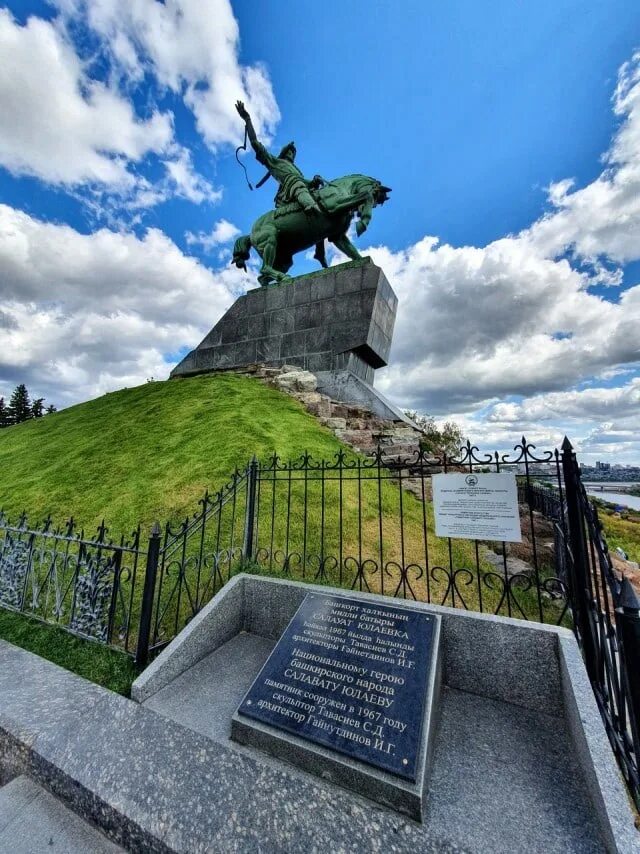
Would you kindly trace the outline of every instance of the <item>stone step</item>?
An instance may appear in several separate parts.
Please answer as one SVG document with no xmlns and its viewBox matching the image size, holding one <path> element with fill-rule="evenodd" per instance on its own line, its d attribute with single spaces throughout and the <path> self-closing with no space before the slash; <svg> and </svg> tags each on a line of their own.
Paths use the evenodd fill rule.
<svg viewBox="0 0 640 854">
<path fill-rule="evenodd" d="M 394 443 L 392 444 L 387 444 L 381 445 L 381 450 L 385 456 L 392 455 L 415 455 L 419 450 L 419 443 Z"/>
<path fill-rule="evenodd" d="M 116 854 L 125 850 L 110 841 L 94 828 L 69 809 L 60 801 L 32 780 L 21 775 L 0 789 L 0 852 L 10 852 L 14 854 L 42 854 L 46 852 L 62 854 Z"/>
</svg>

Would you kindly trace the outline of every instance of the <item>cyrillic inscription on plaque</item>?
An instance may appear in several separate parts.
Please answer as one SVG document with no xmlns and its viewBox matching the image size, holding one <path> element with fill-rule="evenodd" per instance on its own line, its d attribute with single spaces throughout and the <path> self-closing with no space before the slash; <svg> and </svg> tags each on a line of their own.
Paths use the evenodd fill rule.
<svg viewBox="0 0 640 854">
<path fill-rule="evenodd" d="M 434 631 L 434 617 L 417 611 L 342 597 L 308 594 L 274 649 L 239 708 L 240 714 L 281 729 L 412 781 L 416 780 L 425 698 L 431 663 L 431 649 Z"/>
</svg>

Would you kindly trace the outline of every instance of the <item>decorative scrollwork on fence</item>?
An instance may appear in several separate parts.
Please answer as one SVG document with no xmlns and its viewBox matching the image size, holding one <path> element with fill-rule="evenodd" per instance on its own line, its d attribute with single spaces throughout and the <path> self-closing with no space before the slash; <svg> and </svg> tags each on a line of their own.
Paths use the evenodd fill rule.
<svg viewBox="0 0 640 854">
<path fill-rule="evenodd" d="M 20 610 L 22 606 L 27 578 L 30 568 L 33 537 L 24 540 L 17 535 L 7 532 L 0 557 L 0 603 L 13 609 Z"/>
<path fill-rule="evenodd" d="M 494 572 L 488 572 L 484 574 L 483 582 L 487 588 L 493 591 L 498 591 L 499 595 L 498 603 L 494 609 L 496 615 L 500 613 L 502 608 L 506 605 L 508 617 L 517 616 L 523 619 L 529 619 L 516 593 L 518 589 L 526 592 L 534 587 L 531 577 L 524 573 L 515 573 L 507 576 Z"/>
<path fill-rule="evenodd" d="M 445 580 L 447 585 L 441 600 L 440 605 L 445 605 L 449 604 L 452 607 L 460 607 L 457 600 L 458 599 L 464 609 L 469 610 L 469 607 L 459 587 L 459 581 L 466 586 L 470 585 L 476 576 L 468 568 L 447 568 L 440 566 L 434 566 L 431 570 L 431 577 L 434 581 L 439 582 Z"/>
<path fill-rule="evenodd" d="M 393 579 L 397 579 L 397 584 L 394 590 L 390 593 L 393 597 L 404 598 L 404 599 L 411 598 L 417 601 L 418 597 L 411 583 L 411 575 L 413 575 L 413 581 L 416 582 L 424 575 L 424 571 L 422 567 L 414 563 L 403 565 L 395 561 L 388 561 L 385 565 L 384 569 L 385 575 Z"/>
<path fill-rule="evenodd" d="M 101 554 L 97 552 L 92 553 L 85 550 L 78 559 L 73 608 L 69 626 L 72 631 L 106 643 L 109 638 L 111 608 L 118 569 L 118 562 L 115 554 Z"/>
<path fill-rule="evenodd" d="M 343 561 L 343 566 L 346 572 L 353 570 L 354 574 L 350 587 L 353 591 L 357 588 L 360 592 L 372 592 L 371 588 L 367 579 L 367 575 L 374 576 L 380 573 L 380 566 L 375 560 L 371 559 L 360 560 L 353 556 L 346 556 Z"/>
</svg>

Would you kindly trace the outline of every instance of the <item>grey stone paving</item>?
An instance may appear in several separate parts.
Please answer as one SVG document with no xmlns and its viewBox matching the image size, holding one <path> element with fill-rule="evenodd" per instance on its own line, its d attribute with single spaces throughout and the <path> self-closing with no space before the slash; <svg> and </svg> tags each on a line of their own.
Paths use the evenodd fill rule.
<svg viewBox="0 0 640 854">
<path fill-rule="evenodd" d="M 571 750 L 563 719 L 450 689 L 444 695 L 440 730 L 438 734 L 425 820 L 435 830 L 454 827 L 456 841 L 474 852 L 532 852 L 589 854 L 604 850 L 593 809 Z"/>
<path fill-rule="evenodd" d="M 134 685 L 139 702 L 152 699 L 164 713 L 116 695 L 0 640 L 0 783 L 20 774 L 29 775 L 128 850 L 168 854 L 172 852 L 385 852 L 592 852 L 601 850 L 637 854 L 639 837 L 574 637 L 565 630 L 412 603 L 414 607 L 441 614 L 444 628 L 444 693 L 425 825 L 419 823 L 250 748 L 233 745 L 228 739 L 229 715 L 305 595 L 307 585 L 237 575 L 160 655 Z"/>
<path fill-rule="evenodd" d="M 594 811 L 572 752 L 563 718 L 457 690 L 443 690 L 440 724 L 435 739 L 435 750 L 424 830 L 426 837 L 447 838 L 464 849 L 475 852 L 535 852 L 589 854 L 604 851 Z M 255 758 L 260 763 L 296 774 L 294 769 L 249 747 L 242 748 L 229 740 L 229 719 L 274 646 L 274 641 L 246 633 L 233 638 L 144 703 L 179 724 Z M 397 816 L 398 827 L 415 827 L 411 822 Z M 329 794 L 333 789 L 314 779 Z M 314 780 L 309 774 L 300 774 L 302 779 Z M 381 812 L 371 804 L 372 816 Z"/>
<path fill-rule="evenodd" d="M 275 641 L 247 633 L 241 633 L 210 654 L 146 701 L 145 706 L 189 728 L 218 742 L 230 744 L 231 718 L 275 645 Z"/>
<path fill-rule="evenodd" d="M 66 807 L 52 795 L 26 777 L 20 775 L 0 790 L 0 854 L 75 854 L 117 854 L 124 850 L 110 842 L 99 832 Z"/>
</svg>

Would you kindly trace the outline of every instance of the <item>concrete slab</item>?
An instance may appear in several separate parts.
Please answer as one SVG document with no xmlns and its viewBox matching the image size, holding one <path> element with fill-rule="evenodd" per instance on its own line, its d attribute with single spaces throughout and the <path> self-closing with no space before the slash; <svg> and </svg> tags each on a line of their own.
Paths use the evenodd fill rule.
<svg viewBox="0 0 640 854">
<path fill-rule="evenodd" d="M 567 748 L 572 772 L 581 794 L 576 800 L 576 815 L 595 818 L 599 836 L 589 833 L 601 850 L 633 852 L 640 850 L 640 836 L 633 826 L 634 821 L 626 790 L 603 726 L 573 633 L 561 628 L 420 603 L 394 600 L 394 606 L 415 608 L 442 616 L 443 684 L 462 695 L 495 702 L 494 712 L 508 719 L 510 714 L 541 715 L 543 733 L 550 718 Z M 219 604 L 214 600 L 200 612 L 193 630 L 188 627 L 166 648 L 148 672 L 143 673 L 134 687 L 134 695 L 150 696 L 157 685 L 166 685 L 187 661 L 197 661 L 212 652 L 208 626 L 218 627 L 217 611 L 231 598 L 242 613 L 235 612 L 235 618 L 247 632 L 277 640 L 307 593 L 318 590 L 318 586 L 285 580 L 239 575 L 221 591 Z M 382 596 L 321 588 L 324 592 L 382 603 L 390 601 Z M 508 773 L 506 774 L 497 810 L 510 807 Z M 512 765 L 518 775 L 518 755 L 515 749 L 505 761 L 506 773 Z M 448 823 L 425 817 L 428 823 L 435 821 L 434 830 L 443 833 Z M 539 820 L 531 809 L 522 816 L 533 825 Z M 499 762 L 501 745 L 499 739 L 493 747 Z M 569 812 L 565 809 L 561 821 L 572 822 Z M 472 786 L 468 796 L 478 801 L 478 794 Z M 464 791 L 464 785 L 458 780 L 455 786 Z M 505 838 L 516 839 L 505 830 Z M 534 806 L 544 799 L 536 796 Z M 553 767 L 551 755 L 546 767 Z M 536 842 L 543 843 L 543 833 Z M 582 844 L 578 835 L 575 845 Z"/>
<path fill-rule="evenodd" d="M 442 617 L 444 662 L 441 722 L 436 737 L 426 820 L 423 825 L 262 753 L 208 737 L 179 723 L 178 704 L 173 705 L 174 719 L 98 687 L 38 657 L 0 641 L 0 780 L 26 773 L 128 850 L 155 852 L 354 852 L 501 852 L 638 852 L 640 837 L 573 636 L 566 630 L 410 603 Z M 258 629 L 273 643 L 311 585 L 237 576 L 222 599 L 239 632 Z M 230 639 L 208 605 L 140 679 L 139 692 L 151 698 L 175 679 L 194 669 L 217 648 Z M 244 654 L 245 674 L 235 690 L 240 694 L 261 660 Z M 231 681 L 235 662 L 215 659 Z M 220 693 L 221 710 L 231 705 L 232 693 L 229 687 Z M 388 602 L 383 597 L 352 593 L 369 601 Z M 224 728 L 219 722 L 211 731 L 221 739 Z M 236 649 L 259 642 L 243 638 Z M 215 717 L 216 692 L 212 692 L 211 717 Z"/>
<path fill-rule="evenodd" d="M 472 851 L 511 854 L 515 852 L 538 852 L 546 854 L 593 854 L 607 849 L 575 756 L 567 728 L 562 718 L 524 709 L 518 706 L 450 689 L 443 691 L 441 702 L 441 721 L 436 743 L 425 822 L 434 830 L 454 829 L 456 842 Z"/>
<path fill-rule="evenodd" d="M 20 775 L 0 790 L 0 851 L 9 854 L 41 854 L 46 851 L 55 854 L 117 854 L 124 850 L 108 840 L 98 831 L 74 813 L 53 796 L 27 777 Z"/>
<path fill-rule="evenodd" d="M 207 656 L 144 702 L 145 706 L 174 721 L 217 742 L 228 743 L 231 733 L 231 720 L 238 706 L 275 645 L 274 641 L 254 634 L 240 633 Z"/>
</svg>

